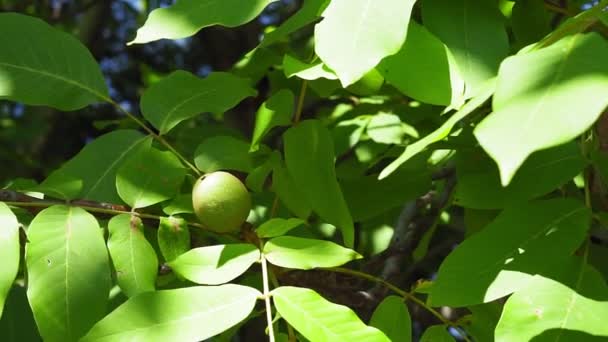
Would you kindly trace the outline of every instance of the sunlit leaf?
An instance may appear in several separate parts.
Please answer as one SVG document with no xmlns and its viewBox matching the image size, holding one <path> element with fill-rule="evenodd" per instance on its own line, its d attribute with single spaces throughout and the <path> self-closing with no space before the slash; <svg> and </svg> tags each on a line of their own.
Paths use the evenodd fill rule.
<svg viewBox="0 0 608 342">
<path fill-rule="evenodd" d="M 191 244 L 190 232 L 189 232 L 187 223 L 184 219 L 176 217 L 161 217 L 157 234 L 158 245 L 165 260 L 170 261 L 176 258 L 180 255 L 190 250 Z"/>
<path fill-rule="evenodd" d="M 85 342 L 92 341 L 117 342 L 122 341 L 146 341 L 155 342 L 178 341 L 201 341 L 218 334 L 237 324 L 246 318 L 254 308 L 257 298 L 261 293 L 255 289 L 245 286 L 229 284 L 215 287 L 200 286 L 177 289 L 143 293 L 130 299 L 96 324 L 81 341 Z"/>
<path fill-rule="evenodd" d="M 378 64 L 384 57 L 394 54 L 399 50 L 406 38 L 410 14 L 416 0 L 332 0 L 322 14 L 324 18 L 315 28 L 315 50 L 317 54 L 326 65 L 335 71 L 344 87 L 351 85 L 361 78 Z"/>
<path fill-rule="evenodd" d="M 608 98 L 602 95 L 608 92 L 608 71 L 603 61 L 608 60 L 608 42 L 596 33 L 572 35 L 546 48 L 510 57 L 501 66 L 496 90 L 493 100 L 494 112 L 484 119 L 475 130 L 475 135 L 482 146 L 498 165 L 503 186 L 508 185 L 517 170 L 531 153 L 568 142 L 587 130 L 596 120 L 608 104 Z"/>
<path fill-rule="evenodd" d="M 100 69 L 92 55 L 75 37 L 55 29 L 40 19 L 15 13 L 0 13 L 0 43 L 5 47 L 0 52 L 0 99 L 7 99 L 31 105 L 45 105 L 66 111 L 79 109 L 92 103 L 109 100 L 108 91 Z"/>
<path fill-rule="evenodd" d="M 265 222 L 256 229 L 256 233 L 258 237 L 263 238 L 268 238 L 272 237 L 281 236 L 285 234 L 289 231 L 303 224 L 306 224 L 306 221 L 296 218 L 285 219 L 279 218 L 274 218 Z"/>
<path fill-rule="evenodd" d="M 57 205 L 43 210 L 34 218 L 28 229 L 28 242 L 26 246 L 26 256 L 28 283 L 27 295 L 41 335 L 45 341 L 76 341 L 81 337 L 100 319 L 105 315 L 110 287 L 110 270 L 108 256 L 102 232 L 95 218 L 81 208 Z"/>
<path fill-rule="evenodd" d="M 17 274 L 19 268 L 20 258 L 19 223 L 16 217 L 5 203 L 0 202 L 0 260 L 2 260 L 3 265 L 0 271 L 0 317 L 2 317 L 3 310 L 5 301 Z"/>
<path fill-rule="evenodd" d="M 155 290 L 155 283 L 158 270 L 158 260 L 154 249 L 146 239 L 143 231 L 144 227 L 140 218 L 126 214 L 122 214 L 112 218 L 108 224 L 109 236 L 107 244 L 111 259 L 115 269 L 117 282 L 123 292 L 129 297 L 131 297 L 140 293 Z"/>
<path fill-rule="evenodd" d="M 195 248 L 179 256 L 168 264 L 176 273 L 189 280 L 199 284 L 216 285 L 226 283 L 236 278 L 249 269 L 252 264 L 259 260 L 260 253 L 256 246 L 249 244 L 227 244 Z"/>
<path fill-rule="evenodd" d="M 212 172 L 220 170 L 234 170 L 238 171 L 249 172 L 253 165 L 252 158 L 249 153 L 250 146 L 246 141 L 235 138 L 231 136 L 216 136 L 204 140 L 196 149 L 194 161 L 198 169 L 205 172 Z"/>
<path fill-rule="evenodd" d="M 240 0 L 178 0 L 174 5 L 164 8 L 158 8 L 151 12 L 144 25 L 137 32 L 137 37 L 129 44 L 140 44 L 162 39 L 175 39 L 184 38 L 193 35 L 202 28 L 214 25 L 219 25 L 227 27 L 235 27 L 246 23 L 257 17 L 268 4 L 277 0 L 251 0 L 244 2 Z"/>
<path fill-rule="evenodd" d="M 264 246 L 263 252 L 267 260 L 271 263 L 281 267 L 297 269 L 311 269 L 321 267 L 334 267 L 342 265 L 352 260 L 363 258 L 355 250 L 348 249 L 329 241 L 310 239 L 288 236 L 281 236 L 269 240 Z"/>
<path fill-rule="evenodd" d="M 391 340 L 379 330 L 365 325 L 352 310 L 345 306 L 332 303 L 328 301 L 311 289 L 284 286 L 272 290 L 273 300 L 279 314 L 294 328 L 310 341 L 346 341 L 369 342 L 388 342 Z"/>
<path fill-rule="evenodd" d="M 291 118 L 293 114 L 295 97 L 292 92 L 286 89 L 282 89 L 277 92 L 261 105 L 256 114 L 256 118 L 250 151 L 257 151 L 262 138 L 273 128 L 279 126 L 288 126 L 291 122 Z"/>
<path fill-rule="evenodd" d="M 180 122 L 204 112 L 222 113 L 231 108 L 247 97 L 255 95 L 256 91 L 249 84 L 247 80 L 225 72 L 215 72 L 204 78 L 197 77 L 185 71 L 178 70 L 174 72 L 146 90 L 141 98 L 141 107 L 143 116 L 163 134 L 167 133 Z"/>
<path fill-rule="evenodd" d="M 328 68 L 325 64 L 321 62 L 317 62 L 310 64 L 301 61 L 287 54 L 283 58 L 283 67 L 285 75 L 289 78 L 295 76 L 301 79 L 309 80 L 313 80 L 321 78 L 332 80 L 338 79 L 337 78 L 336 74 Z"/>
</svg>

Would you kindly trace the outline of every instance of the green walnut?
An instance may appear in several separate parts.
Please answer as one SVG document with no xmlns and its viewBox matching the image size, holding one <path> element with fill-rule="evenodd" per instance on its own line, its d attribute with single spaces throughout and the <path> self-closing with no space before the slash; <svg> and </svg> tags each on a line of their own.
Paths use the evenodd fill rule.
<svg viewBox="0 0 608 342">
<path fill-rule="evenodd" d="M 198 179 L 193 188 L 193 207 L 196 215 L 203 226 L 210 230 L 222 233 L 238 231 L 248 215 L 251 208 L 251 198 L 249 192 L 241 181 L 230 173 L 219 171 L 207 174 Z"/>
</svg>

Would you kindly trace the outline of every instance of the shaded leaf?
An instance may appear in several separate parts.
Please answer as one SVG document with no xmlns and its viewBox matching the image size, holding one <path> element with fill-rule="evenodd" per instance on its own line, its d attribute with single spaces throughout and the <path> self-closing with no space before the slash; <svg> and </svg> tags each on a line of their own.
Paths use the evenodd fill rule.
<svg viewBox="0 0 608 342">
<path fill-rule="evenodd" d="M 19 286 L 14 286 L 9 292 L 6 302 L 6 307 L 0 321 L 0 335 L 3 342 L 18 342 L 43 341 L 39 335 L 37 326 L 26 295 L 26 290 Z"/>
<path fill-rule="evenodd" d="M 178 0 L 174 5 L 164 8 L 159 8 L 152 11 L 145 23 L 137 32 L 137 36 L 130 44 L 140 44 L 162 39 L 176 39 L 189 37 L 205 27 L 216 25 L 228 27 L 234 27 L 242 25 L 252 20 L 259 15 L 268 4 L 277 0 L 253 0 L 245 2 L 238 0 Z"/>
<path fill-rule="evenodd" d="M 116 189 L 123 200 L 133 208 L 140 208 L 149 206 L 169 199 L 177 194 L 186 174 L 186 170 L 182 166 L 178 158 L 172 153 L 168 151 L 163 152 L 151 147 L 142 149 L 125 161 L 118 171 L 116 177 Z"/>
<path fill-rule="evenodd" d="M 465 151 L 459 151 L 457 161 L 458 184 L 454 195 L 456 204 L 469 208 L 484 209 L 497 209 L 542 196 L 554 190 L 572 179 L 583 170 L 587 163 L 581 153 L 580 147 L 574 142 L 535 153 L 527 160 L 517 172 L 508 187 L 502 187 L 499 175 L 494 163 L 476 148 L 469 153 Z"/>
<path fill-rule="evenodd" d="M 253 162 L 249 152 L 250 146 L 246 141 L 235 138 L 231 136 L 216 136 L 204 140 L 196 149 L 194 159 L 196 167 L 203 172 L 212 172 L 220 170 L 234 170 L 248 172 L 251 170 Z"/>
<path fill-rule="evenodd" d="M 323 63 L 321 62 L 310 64 L 303 62 L 287 54 L 283 58 L 283 69 L 286 77 L 290 78 L 295 76 L 301 79 L 310 80 L 315 80 L 320 78 L 324 78 L 330 80 L 336 80 L 337 78 L 336 74 Z"/>
<path fill-rule="evenodd" d="M 519 46 L 522 47 L 536 42 L 540 40 L 551 31 L 551 15 L 545 8 L 544 3 L 533 0 L 518 0 L 513 7 L 511 19 L 512 29 Z"/>
<path fill-rule="evenodd" d="M 190 250 L 191 246 L 190 232 L 189 232 L 187 223 L 184 219 L 177 217 L 161 217 L 157 234 L 158 245 L 165 260 L 169 261 L 173 260 L 182 254 Z"/>
<path fill-rule="evenodd" d="M 252 264 L 259 260 L 260 256 L 259 250 L 254 245 L 248 244 L 227 244 L 195 248 L 181 255 L 168 263 L 174 272 L 189 280 L 199 284 L 216 285 L 226 283 L 236 278 L 246 272 Z"/>
<path fill-rule="evenodd" d="M 408 342 L 412 340 L 412 323 L 408 309 L 402 297 L 392 295 L 385 298 L 376 308 L 371 318 L 369 325 L 380 330 L 392 341 Z"/>
<path fill-rule="evenodd" d="M 329 2 L 329 0 L 308 0 L 303 2 L 301 8 L 297 12 L 282 23 L 279 27 L 272 31 L 265 34 L 260 46 L 267 46 L 272 44 L 285 38 L 290 34 L 320 18 L 323 11 Z"/>
<path fill-rule="evenodd" d="M 274 218 L 265 222 L 256 229 L 255 231 L 258 237 L 263 238 L 267 238 L 281 236 L 285 234 L 291 230 L 301 225 L 306 224 L 306 221 L 296 218 L 283 219 L 281 218 Z"/>
<path fill-rule="evenodd" d="M 185 71 L 178 70 L 154 84 L 144 92 L 141 98 L 141 109 L 144 117 L 154 125 L 162 134 L 166 134 L 180 122 L 205 112 L 222 113 L 231 108 L 247 97 L 255 95 L 256 91 L 250 86 L 247 80 L 225 72 L 213 72 L 205 78 L 199 78 Z M 240 8 L 245 6 L 236 6 Z"/>
<path fill-rule="evenodd" d="M 272 291 L 273 300 L 277 310 L 284 319 L 307 339 L 313 341 L 346 341 L 369 342 L 390 342 L 389 338 L 379 330 L 365 325 L 352 310 L 347 307 L 329 302 L 311 289 L 303 288 L 282 286 Z"/>
<path fill-rule="evenodd" d="M 603 62 L 608 59 L 608 43 L 600 36 L 594 33 L 576 35 L 565 38 L 547 48 L 510 57 L 501 66 L 496 90 L 493 100 L 494 112 L 484 119 L 475 129 L 475 136 L 486 151 L 498 164 L 503 186 L 508 185 L 517 170 L 529 156 L 533 152 L 562 144 L 573 139 L 586 130 L 593 124 L 608 104 L 608 98 L 602 95 L 608 92 L 608 70 Z"/>
<path fill-rule="evenodd" d="M 16 217 L 5 203 L 0 202 L 0 259 L 4 265 L 0 271 L 0 317 L 2 317 L 3 310 L 5 301 L 19 270 L 20 258 L 19 223 Z"/>
<path fill-rule="evenodd" d="M 282 162 L 275 164 L 273 169 L 272 180 L 272 189 L 277 195 L 286 207 L 297 216 L 303 219 L 307 219 L 311 215 L 312 206 L 302 190 L 300 190 Z"/>
<path fill-rule="evenodd" d="M 194 212 L 192 200 L 192 193 L 186 194 L 180 194 L 174 197 L 167 205 L 163 207 L 163 212 L 168 215 L 185 214 L 193 214 Z"/>
<path fill-rule="evenodd" d="M 250 151 L 257 151 L 262 138 L 273 128 L 279 126 L 286 126 L 290 124 L 293 113 L 295 99 L 293 93 L 287 89 L 281 89 L 270 97 L 270 98 L 261 105 L 256 114 L 256 118 Z"/>
<path fill-rule="evenodd" d="M 246 318 L 254 308 L 257 298 L 261 293 L 255 289 L 244 286 L 230 284 L 214 287 L 200 286 L 143 293 L 130 299 L 96 324 L 81 341 L 102 341 L 106 342 L 123 341 L 148 341 L 152 342 L 177 341 L 201 341 L 218 334 L 237 324 Z"/>
<path fill-rule="evenodd" d="M 108 224 L 109 236 L 107 244 L 111 259 L 115 269 L 117 283 L 126 296 L 131 297 L 143 292 L 154 291 L 158 268 L 158 260 L 154 249 L 146 239 L 144 235 L 144 227 L 140 218 L 126 214 L 122 214 L 112 218 Z"/>
<path fill-rule="evenodd" d="M 81 337 L 100 319 L 105 315 L 110 287 L 110 270 L 108 256 L 101 230 L 95 218 L 81 208 L 56 205 L 43 210 L 33 219 L 28 229 L 28 242 L 26 246 L 26 256 L 28 283 L 27 295 L 41 335 L 45 341 L 76 341 Z"/>
<path fill-rule="evenodd" d="M 508 37 L 504 25 L 504 20 L 495 2 L 480 2 L 473 0 L 424 0 L 422 14 L 424 25 L 447 46 L 454 57 L 459 73 L 465 82 L 465 94 L 467 98 L 476 95 L 482 84 L 496 75 L 500 62 L 508 55 L 509 49 Z"/>
<path fill-rule="evenodd" d="M 300 269 L 304 270 L 322 267 L 326 268 L 340 266 L 352 260 L 361 258 L 363 257 L 353 250 L 345 248 L 339 245 L 329 241 L 310 239 L 288 236 L 282 236 L 271 239 L 264 245 L 263 252 L 269 262 L 275 265 L 287 268 Z"/>
<path fill-rule="evenodd" d="M 454 338 L 448 333 L 445 326 L 441 325 L 436 325 L 430 327 L 426 329 L 423 335 L 420 340 L 420 342 L 455 342 Z"/>
<path fill-rule="evenodd" d="M 506 209 L 491 223 L 478 233 L 467 239 L 448 255 L 441 265 L 428 301 L 434 306 L 442 305 L 461 306 L 477 304 L 491 301 L 509 294 L 525 286 L 534 274 L 549 274 L 560 269 L 560 260 L 574 252 L 584 239 L 589 225 L 590 215 L 589 210 L 577 201 L 570 199 L 555 199 L 551 200 L 521 203 Z"/>
<path fill-rule="evenodd" d="M 76 110 L 96 102 L 109 100 L 108 91 L 100 69 L 92 55 L 75 37 L 55 29 L 40 19 L 15 13 L 0 13 L 0 41 L 3 46 L 11 46 L 0 51 L 0 98 L 19 102 L 30 105 L 46 105 L 65 111 Z"/>
<path fill-rule="evenodd" d="M 306 120 L 291 128 L 284 134 L 285 152 L 285 159 L 288 171 L 298 189 L 312 206 L 313 210 L 324 220 L 341 229 L 346 246 L 352 247 L 354 243 L 354 226 L 347 206 L 336 178 L 334 163 L 334 149 L 330 134 L 320 121 L 314 120 Z"/>
<path fill-rule="evenodd" d="M 111 203 L 122 203 L 115 186 L 117 170 L 128 158 L 151 145 L 152 140 L 134 130 L 117 130 L 99 137 L 87 145 L 75 156 L 44 180 L 36 190 L 46 193 L 51 196 L 63 199 L 71 199 L 80 198 Z"/>
<path fill-rule="evenodd" d="M 315 51 L 322 61 L 337 74 L 343 86 L 346 87 L 356 82 L 372 69 L 385 57 L 396 53 L 400 48 L 405 40 L 410 16 L 415 0 L 332 0 L 322 14 L 324 18 L 315 28 Z"/>
</svg>

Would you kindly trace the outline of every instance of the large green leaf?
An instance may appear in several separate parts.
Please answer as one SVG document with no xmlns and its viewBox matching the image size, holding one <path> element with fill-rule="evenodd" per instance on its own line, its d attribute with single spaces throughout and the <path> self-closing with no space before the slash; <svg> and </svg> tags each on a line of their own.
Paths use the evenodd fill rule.
<svg viewBox="0 0 608 342">
<path fill-rule="evenodd" d="M 441 325 L 435 325 L 437 326 L 432 326 L 426 329 L 419 342 L 455 342 L 454 338 L 448 333 L 445 326 Z"/>
<path fill-rule="evenodd" d="M 283 39 L 293 32 L 313 22 L 319 18 L 329 2 L 329 0 L 308 0 L 303 2 L 300 10 L 286 20 L 276 29 L 270 32 L 265 34 L 260 46 L 267 46 Z"/>
<path fill-rule="evenodd" d="M 334 149 L 330 134 L 326 127 L 318 120 L 306 120 L 291 128 L 284 134 L 285 152 L 285 159 L 288 171 L 299 191 L 304 195 L 314 211 L 324 220 L 341 229 L 346 246 L 352 247 L 354 243 L 354 228 L 351 216 L 336 178 L 334 163 Z"/>
<path fill-rule="evenodd" d="M 323 13 L 324 19 L 315 27 L 315 51 L 324 63 L 336 72 L 343 86 L 347 87 L 363 77 L 366 73 L 372 69 L 385 57 L 396 53 L 405 41 L 411 12 L 416 0 L 332 0 Z"/>
<path fill-rule="evenodd" d="M 590 211 L 577 201 L 570 199 L 554 199 L 551 200 L 517 204 L 504 210 L 495 220 L 478 233 L 467 239 L 460 245 L 444 260 L 439 269 L 437 278 L 432 287 L 429 300 L 432 305 L 464 306 L 488 302 L 511 293 L 526 285 L 534 274 L 548 274 L 559 269 L 561 260 L 573 253 L 580 245 L 584 238 L 589 225 Z"/>
<path fill-rule="evenodd" d="M 178 289 L 143 293 L 130 299 L 94 326 L 81 341 L 117 342 L 122 341 L 148 341 L 152 342 L 181 341 L 201 341 L 218 334 L 237 324 L 246 318 L 254 308 L 257 298 L 261 293 L 255 289 L 239 285 L 229 284 L 215 287 L 200 286 Z"/>
<path fill-rule="evenodd" d="M 14 286 L 10 291 L 6 301 L 6 308 L 0 320 L 0 339 L 4 342 L 18 342 L 41 341 L 33 314 L 27 299 L 26 290 L 20 286 Z"/>
<path fill-rule="evenodd" d="M 495 331 L 495 338 L 496 342 L 527 341 L 541 342 L 550 341 L 602 341 L 608 339 L 608 327 L 605 320 L 608 315 L 608 287 L 600 274 L 594 269 L 579 262 L 577 270 L 573 270 L 575 281 L 560 281 L 538 275 L 534 276 L 527 286 L 513 294 L 505 303 L 503 313 Z"/>
<path fill-rule="evenodd" d="M 457 163 L 458 184 L 454 196 L 455 204 L 468 208 L 483 209 L 498 209 L 539 197 L 553 191 L 573 178 L 583 170 L 587 163 L 582 154 L 579 146 L 574 142 L 534 153 L 520 168 L 509 185 L 505 188 L 501 185 L 499 175 L 494 163 L 479 149 L 458 152 Z"/>
<path fill-rule="evenodd" d="M 387 82 L 393 85 L 403 93 L 419 101 L 439 105 L 449 105 L 452 100 L 452 83 L 447 49 L 444 44 L 424 27 L 412 21 L 409 25 L 407 38 L 399 52 L 382 60 L 378 68 Z M 462 86 L 455 85 L 462 92 Z"/>
<path fill-rule="evenodd" d="M 174 154 L 168 151 L 163 152 L 148 145 L 147 149 L 142 149 L 125 161 L 118 171 L 116 177 L 116 189 L 123 200 L 133 208 L 141 208 L 155 204 L 171 198 L 177 194 L 186 174 L 186 170 L 182 166 L 179 160 Z"/>
<path fill-rule="evenodd" d="M 504 20 L 495 2 L 490 1 L 462 0 L 424 0 L 422 4 L 422 15 L 425 26 L 445 43 L 454 57 L 460 73 L 465 82 L 465 91 L 466 97 L 474 96 L 486 80 L 493 78 L 496 74 L 500 62 L 507 56 L 509 49 L 508 37 L 504 25 Z"/>
<path fill-rule="evenodd" d="M 91 54 L 75 37 L 55 29 L 38 18 L 12 13 L 1 13 L 0 18 L 0 44 L 5 47 L 0 51 L 0 99 L 7 99 L 31 105 L 47 105 L 62 110 L 76 110 L 99 101 L 108 99 L 108 91 L 99 67 Z"/>
<path fill-rule="evenodd" d="M 177 70 L 145 91 L 141 99 L 141 109 L 144 117 L 149 121 L 163 134 L 167 133 L 179 123 L 196 115 L 205 112 L 222 113 L 231 108 L 247 97 L 255 95 L 256 91 L 250 86 L 248 80 L 225 72 L 215 72 L 204 78 L 197 77 L 188 72 Z"/>
<path fill-rule="evenodd" d="M 413 200 L 426 193 L 431 185 L 431 173 L 424 169 L 400 169 L 388 177 L 379 181 L 376 175 L 366 176 L 349 180 L 342 180 L 341 184 L 345 198 L 353 216 L 353 220 L 357 222 L 376 216 L 391 209 L 401 205 L 409 200 Z"/>
<path fill-rule="evenodd" d="M 221 25 L 227 27 L 235 27 L 246 23 L 257 17 L 268 4 L 277 0 L 251 0 L 244 2 L 240 0 L 178 0 L 174 5 L 164 8 L 158 8 L 151 12 L 144 25 L 137 32 L 137 36 L 130 44 L 140 44 L 162 39 L 177 39 L 189 37 L 205 27 L 216 25 Z"/>
<path fill-rule="evenodd" d="M 509 184 L 516 171 L 531 153 L 570 141 L 588 129 L 596 120 L 608 104 L 608 97 L 604 96 L 608 90 L 608 70 L 604 62 L 608 57 L 608 44 L 605 39 L 595 33 L 572 35 L 546 48 L 510 57 L 501 65 L 495 94 L 493 100 L 494 112 L 484 119 L 475 130 L 475 135 L 482 146 L 498 164 L 503 186 Z"/>
<path fill-rule="evenodd" d="M 175 217 L 161 217 L 157 234 L 157 239 L 160 250 L 165 260 L 169 261 L 173 260 L 182 254 L 188 251 L 191 247 L 191 240 L 187 222 L 183 218 Z"/>
<path fill-rule="evenodd" d="M 264 245 L 263 252 L 267 260 L 272 264 L 286 268 L 301 269 L 305 270 L 322 267 L 328 268 L 342 265 L 352 260 L 362 258 L 362 256 L 353 250 L 345 248 L 332 242 L 328 241 L 287 236 L 282 236 L 271 239 Z"/>
<path fill-rule="evenodd" d="M 195 248 L 181 255 L 174 260 L 168 263 L 174 272 L 189 280 L 199 284 L 212 285 L 216 285 L 226 283 L 238 277 L 248 270 L 250 266 L 260 260 L 260 253 L 256 246 L 249 244 L 227 244 Z"/>
<path fill-rule="evenodd" d="M 146 239 L 143 232 L 144 227 L 140 218 L 126 214 L 122 214 L 112 218 L 108 224 L 109 236 L 107 245 L 116 273 L 116 279 L 119 286 L 128 298 L 140 293 L 155 290 L 155 285 L 158 269 L 158 260 L 154 249 Z"/>
<path fill-rule="evenodd" d="M 293 113 L 295 99 L 293 93 L 286 89 L 281 89 L 270 97 L 270 98 L 261 105 L 256 114 L 256 118 L 250 151 L 257 151 L 262 138 L 273 128 L 279 126 L 286 126 L 290 124 Z"/>
<path fill-rule="evenodd" d="M 100 137 L 88 144 L 75 156 L 67 162 L 60 168 L 49 175 L 36 190 L 43 192 L 51 196 L 66 199 L 82 198 L 97 201 L 113 203 L 122 203 L 115 186 L 117 169 L 130 157 L 142 149 L 149 148 L 151 140 L 135 130 L 116 130 Z"/>
<path fill-rule="evenodd" d="M 328 301 L 311 289 L 294 287 L 283 287 L 275 288 L 271 293 L 277 310 L 284 319 L 299 332 L 310 341 L 342 341 L 375 342 L 391 341 L 380 330 L 365 325 L 352 310 L 345 306 L 332 303 Z"/>
<path fill-rule="evenodd" d="M 206 172 L 213 172 L 219 170 L 233 170 L 245 172 L 249 172 L 253 166 L 253 160 L 249 153 L 250 146 L 246 141 L 230 136 L 216 136 L 204 140 L 196 149 L 194 159 L 196 167 L 200 170 Z"/>
<path fill-rule="evenodd" d="M 57 205 L 43 210 L 32 221 L 28 229 L 28 242 L 26 246 L 26 256 L 28 283 L 27 294 L 41 335 L 45 341 L 76 341 L 81 337 L 100 319 L 105 315 L 110 287 L 110 270 L 108 256 L 102 232 L 95 218 L 81 208 Z"/>
<path fill-rule="evenodd" d="M 461 120 L 470 114 L 488 100 L 493 93 L 495 88 L 495 81 L 492 79 L 485 84 L 477 95 L 465 104 L 460 110 L 455 113 L 437 129 L 423 138 L 413 143 L 408 145 L 403 153 L 389 165 L 383 169 L 379 176 L 380 180 L 388 176 L 404 163 L 414 156 L 423 151 L 430 145 L 447 137 L 450 133 L 453 127 Z"/>
<path fill-rule="evenodd" d="M 282 161 L 274 165 L 272 176 L 272 186 L 273 190 L 286 207 L 297 216 L 306 220 L 311 213 L 312 208 L 311 204 L 301 189 L 298 188 L 292 176 L 288 172 Z"/>
<path fill-rule="evenodd" d="M 381 302 L 375 310 L 371 318 L 369 325 L 382 331 L 391 341 L 410 342 L 412 339 L 412 324 L 409 312 L 403 298 L 398 296 L 388 296 Z"/>
<path fill-rule="evenodd" d="M 5 300 L 11 288 L 17 274 L 19 268 L 20 258 L 19 227 L 19 223 L 16 217 L 5 203 L 0 202 L 0 260 L 2 260 L 3 265 L 0 271 L 0 318 L 2 316 Z"/>
</svg>

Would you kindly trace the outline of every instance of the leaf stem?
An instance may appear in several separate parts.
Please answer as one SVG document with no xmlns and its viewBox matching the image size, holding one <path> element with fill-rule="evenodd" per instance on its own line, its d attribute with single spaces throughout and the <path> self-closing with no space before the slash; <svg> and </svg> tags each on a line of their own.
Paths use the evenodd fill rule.
<svg viewBox="0 0 608 342">
<path fill-rule="evenodd" d="M 303 109 L 304 101 L 304 100 L 306 96 L 308 81 L 307 80 L 303 80 L 301 84 L 296 110 L 294 117 L 294 124 L 296 124 L 300 121 Z"/>
<path fill-rule="evenodd" d="M 274 330 L 273 326 L 272 311 L 270 300 L 270 296 L 268 274 L 268 268 L 266 259 L 263 253 L 261 255 L 261 262 L 263 282 L 263 292 L 266 310 L 266 315 L 268 327 L 269 342 L 275 342 Z"/>
<path fill-rule="evenodd" d="M 437 311 L 431 307 L 411 293 L 403 290 L 396 286 L 385 280 L 369 274 L 363 272 L 341 267 L 336 267 L 327 269 L 327 270 L 339 273 L 342 273 L 351 275 L 374 282 L 381 284 L 394 292 L 404 298 L 410 300 L 414 302 L 425 309 L 438 319 L 443 323 L 447 325 L 451 326 L 457 329 L 461 328 L 458 324 L 447 319 Z M 466 334 L 462 334 L 465 341 L 470 341 Z"/>
<path fill-rule="evenodd" d="M 117 109 L 128 117 L 138 125 L 147 133 L 173 153 L 182 163 L 188 167 L 198 175 L 200 176 L 202 174 L 200 170 L 190 162 L 168 142 L 165 138 L 158 134 L 154 132 L 151 128 L 146 125 L 146 123 L 133 114 L 128 111 L 121 106 L 112 99 L 105 96 L 101 99 L 109 103 Z"/>
</svg>

